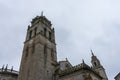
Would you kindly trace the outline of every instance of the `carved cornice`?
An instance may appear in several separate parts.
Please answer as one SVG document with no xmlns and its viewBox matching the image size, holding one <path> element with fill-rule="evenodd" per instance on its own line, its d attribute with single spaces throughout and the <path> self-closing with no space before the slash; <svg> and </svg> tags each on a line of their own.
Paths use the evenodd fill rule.
<svg viewBox="0 0 120 80">
<path fill-rule="evenodd" d="M 65 70 L 64 71 L 60 70 L 59 75 L 61 77 L 66 75 L 71 74 L 78 71 L 83 70 L 87 70 L 92 72 L 101 78 L 103 78 L 90 67 L 86 64 L 84 63 L 81 64 L 77 65 L 72 67 Z"/>
<path fill-rule="evenodd" d="M 44 24 L 50 28 L 51 28 L 52 24 L 51 25 L 51 21 L 50 21 L 44 16 L 36 16 L 33 20 L 32 18 L 31 25 L 34 26 L 36 24 L 40 22 Z"/>
</svg>

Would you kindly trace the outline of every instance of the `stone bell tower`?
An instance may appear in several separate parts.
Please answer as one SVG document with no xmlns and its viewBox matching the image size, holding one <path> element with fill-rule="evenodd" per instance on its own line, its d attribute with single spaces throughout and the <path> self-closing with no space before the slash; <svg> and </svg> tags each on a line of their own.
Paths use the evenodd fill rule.
<svg viewBox="0 0 120 80">
<path fill-rule="evenodd" d="M 102 66 L 99 60 L 94 54 L 92 50 L 91 51 L 92 55 L 91 59 L 92 67 L 103 79 L 101 80 L 108 80 L 104 67 Z"/>
<path fill-rule="evenodd" d="M 31 21 L 31 25 L 29 26 L 28 26 L 26 39 L 24 43 L 24 45 L 22 57 L 20 68 L 20 72 L 19 75 L 18 80 L 53 80 L 54 78 L 54 74 L 57 61 L 56 47 L 55 40 L 55 33 L 54 28 L 51 27 L 52 25 L 50 21 L 44 16 L 43 17 L 43 13 L 41 13 L 41 16 L 37 16 Z"/>
</svg>

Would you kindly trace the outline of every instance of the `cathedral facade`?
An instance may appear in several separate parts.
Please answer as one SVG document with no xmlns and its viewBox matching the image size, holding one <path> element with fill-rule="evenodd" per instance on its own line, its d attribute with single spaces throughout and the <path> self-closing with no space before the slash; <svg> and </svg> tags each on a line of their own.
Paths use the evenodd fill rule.
<svg viewBox="0 0 120 80">
<path fill-rule="evenodd" d="M 51 23 L 45 16 L 41 15 L 42 16 L 37 16 L 31 21 L 31 25 L 28 26 L 27 32 L 26 39 L 24 43 L 24 45 L 22 57 L 21 61 L 20 70 L 18 76 L 16 80 L 108 80 L 104 67 L 101 64 L 99 60 L 94 54 L 91 50 L 92 55 L 91 60 L 92 66 L 88 66 L 83 59 L 82 63 L 75 66 L 72 66 L 70 62 L 67 59 L 62 61 L 57 61 L 57 55 L 55 37 L 55 32 L 54 28 L 53 28 Z M 10 79 L 5 79 L 8 80 Z M 1 72 L 0 74 L 2 74 Z M 13 80 L 12 78 L 11 80 Z"/>
</svg>

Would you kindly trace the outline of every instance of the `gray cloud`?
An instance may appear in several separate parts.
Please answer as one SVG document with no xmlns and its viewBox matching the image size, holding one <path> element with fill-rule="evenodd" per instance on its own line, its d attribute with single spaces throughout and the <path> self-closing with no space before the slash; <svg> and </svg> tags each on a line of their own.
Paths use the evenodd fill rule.
<svg viewBox="0 0 120 80">
<path fill-rule="evenodd" d="M 118 0 L 83 0 L 70 0 L 72 1 L 66 0 L 43 0 L 45 1 L 39 0 L 18 0 L 20 1 L 12 0 L 0 0 L 0 23 L 1 27 L 0 32 L 0 65 L 9 63 L 10 67 L 11 66 L 13 65 L 18 71 L 22 52 L 23 44 L 26 34 L 27 25 L 29 25 L 31 20 L 37 15 L 41 15 L 40 14 L 42 10 L 44 11 L 47 18 L 52 21 L 53 25 L 53 28 L 54 26 L 56 31 L 56 35 L 58 58 L 60 60 L 62 60 L 67 57 L 73 65 L 80 64 L 83 57 L 90 66 L 90 58 L 91 56 L 90 51 L 91 47 L 93 49 L 95 53 L 101 61 L 107 72 L 108 76 L 110 80 L 113 80 L 113 78 L 120 70 L 120 64 L 118 64 L 120 51 L 119 46 L 120 48 L 120 40 L 119 36 L 120 32 L 120 15 L 120 1 Z"/>
</svg>

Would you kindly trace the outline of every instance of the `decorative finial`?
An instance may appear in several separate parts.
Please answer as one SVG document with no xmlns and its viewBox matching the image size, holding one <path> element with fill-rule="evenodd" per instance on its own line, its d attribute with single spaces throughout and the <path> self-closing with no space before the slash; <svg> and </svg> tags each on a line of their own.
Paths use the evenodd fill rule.
<svg viewBox="0 0 120 80">
<path fill-rule="evenodd" d="M 52 30 L 54 31 L 54 27 Z"/>
<path fill-rule="evenodd" d="M 43 10 L 41 13 L 41 16 L 43 16 Z"/>
<path fill-rule="evenodd" d="M 2 72 L 4 69 L 4 64 L 2 67 Z"/>
<path fill-rule="evenodd" d="M 91 48 L 91 53 L 93 57 L 94 55 L 94 54 Z"/>
<path fill-rule="evenodd" d="M 82 59 L 82 63 L 85 63 L 84 60 L 85 59 Z"/>
<path fill-rule="evenodd" d="M 8 64 L 7 63 L 5 70 L 6 72 L 8 68 Z"/>
<path fill-rule="evenodd" d="M 30 29 L 30 25 L 28 25 L 28 31 Z"/>
<path fill-rule="evenodd" d="M 68 61 L 67 57 L 66 60 L 67 61 Z"/>
<path fill-rule="evenodd" d="M 11 72 L 13 71 L 13 67 L 12 65 Z"/>
</svg>

